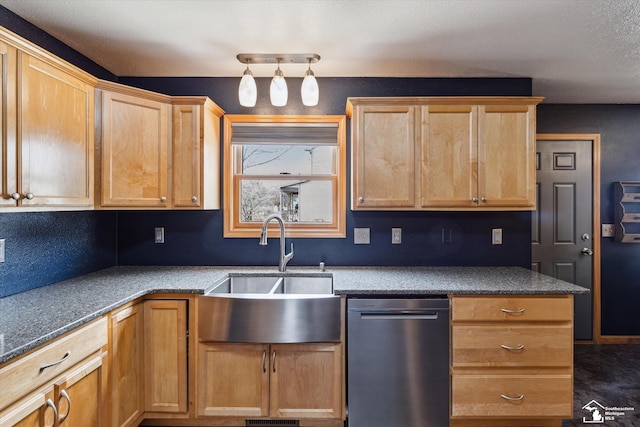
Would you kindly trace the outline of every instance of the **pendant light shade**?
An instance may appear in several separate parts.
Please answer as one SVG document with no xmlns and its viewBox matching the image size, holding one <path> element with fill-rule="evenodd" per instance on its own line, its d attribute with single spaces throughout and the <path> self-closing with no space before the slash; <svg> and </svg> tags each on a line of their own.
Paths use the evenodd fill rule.
<svg viewBox="0 0 640 427">
<path fill-rule="evenodd" d="M 274 74 L 271 82 L 270 91 L 270 98 L 272 106 L 281 107 L 287 105 L 288 94 L 288 90 L 286 82 L 283 73 L 280 68 L 278 63 L 278 67 Z"/>
<path fill-rule="evenodd" d="M 277 64 L 277 68 L 271 81 L 270 88 L 270 100 L 272 105 L 276 107 L 282 107 L 287 105 L 288 99 L 288 88 L 280 64 L 298 64 L 308 63 L 308 68 L 305 73 L 301 88 L 301 96 L 303 105 L 308 106 L 317 106 L 319 98 L 319 87 L 313 71 L 311 69 L 311 64 L 320 61 L 320 55 L 313 53 L 297 53 L 293 54 L 279 53 L 273 54 L 265 53 L 249 54 L 243 53 L 236 56 L 241 63 L 247 64 L 247 67 L 242 76 L 238 90 L 238 95 L 240 104 L 245 107 L 255 107 L 257 99 L 257 91 L 256 84 L 252 73 L 249 69 L 249 62 L 253 65 L 258 64 Z"/>
<path fill-rule="evenodd" d="M 240 105 L 247 107 L 253 107 L 256 105 L 257 95 L 257 89 L 255 81 L 247 63 L 247 68 L 244 73 L 239 85 L 238 94 Z"/>
<path fill-rule="evenodd" d="M 317 106 L 319 99 L 319 89 L 318 84 L 313 72 L 310 67 L 311 60 L 309 60 L 309 67 L 305 74 L 302 84 L 301 89 L 301 95 L 302 101 L 305 106 Z"/>
</svg>

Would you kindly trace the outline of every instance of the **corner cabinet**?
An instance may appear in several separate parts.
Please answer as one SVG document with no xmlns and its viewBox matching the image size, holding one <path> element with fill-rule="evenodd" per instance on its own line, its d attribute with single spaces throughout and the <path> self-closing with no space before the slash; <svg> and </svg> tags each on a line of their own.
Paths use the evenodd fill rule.
<svg viewBox="0 0 640 427">
<path fill-rule="evenodd" d="M 2 58 L 2 81 L 0 91 L 3 101 L 0 109 L 2 125 L 2 140 L 0 148 L 0 209 L 18 207 L 34 210 L 94 209 L 94 86 L 97 79 L 14 35 L 0 28 L 0 54 Z"/>
<path fill-rule="evenodd" d="M 352 210 L 535 210 L 535 109 L 542 98 L 523 97 L 422 97 L 418 98 L 348 98 L 347 113 L 352 120 Z"/>
<path fill-rule="evenodd" d="M 96 105 L 100 123 L 97 141 L 97 150 L 100 161 L 96 171 L 96 181 L 101 184 L 96 188 L 101 208 L 132 209 L 219 209 L 219 141 L 221 109 L 207 97 L 173 97 L 100 80 L 97 86 Z"/>
<path fill-rule="evenodd" d="M 561 426 L 562 419 L 571 418 L 573 413 L 573 295 L 543 295 L 537 296 L 514 295 L 510 296 L 453 296 L 451 319 L 451 426 Z"/>
</svg>

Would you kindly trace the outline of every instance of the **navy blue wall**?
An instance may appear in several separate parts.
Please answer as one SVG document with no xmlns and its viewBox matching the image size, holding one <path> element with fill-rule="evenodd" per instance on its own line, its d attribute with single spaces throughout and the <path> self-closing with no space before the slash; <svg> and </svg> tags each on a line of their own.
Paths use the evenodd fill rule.
<svg viewBox="0 0 640 427">
<path fill-rule="evenodd" d="M 592 133 L 601 135 L 601 223 L 614 223 L 614 210 L 613 183 L 617 181 L 640 181 L 640 105 L 543 105 L 538 107 L 537 120 L 537 133 Z M 601 238 L 601 267 L 602 335 L 640 335 L 640 317 L 637 303 L 640 299 L 640 244 L 628 244 L 616 243 L 613 238 Z"/>
</svg>

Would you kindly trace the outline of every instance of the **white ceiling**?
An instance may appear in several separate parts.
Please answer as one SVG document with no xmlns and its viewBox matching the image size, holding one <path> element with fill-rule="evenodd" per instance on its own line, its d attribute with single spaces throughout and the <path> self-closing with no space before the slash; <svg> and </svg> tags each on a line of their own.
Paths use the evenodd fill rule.
<svg viewBox="0 0 640 427">
<path fill-rule="evenodd" d="M 0 4 L 59 39 L 118 76 L 241 76 L 245 66 L 236 60 L 237 53 L 318 53 L 322 59 L 312 67 L 317 77 L 532 77 L 534 96 L 544 96 L 549 103 L 640 103 L 640 0 L 0 0 Z M 287 64 L 281 68 L 286 75 L 302 77 L 306 65 Z M 275 67 L 271 65 L 253 65 L 254 76 L 272 76 Z"/>
</svg>

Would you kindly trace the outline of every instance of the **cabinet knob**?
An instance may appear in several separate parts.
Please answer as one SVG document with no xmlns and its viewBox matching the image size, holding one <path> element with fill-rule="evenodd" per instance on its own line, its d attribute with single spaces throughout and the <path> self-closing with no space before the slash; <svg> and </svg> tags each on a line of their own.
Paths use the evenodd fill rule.
<svg viewBox="0 0 640 427">
<path fill-rule="evenodd" d="M 473 197 L 472 200 L 473 203 L 478 203 L 478 199 L 477 197 Z"/>
<path fill-rule="evenodd" d="M 31 200 L 35 197 L 34 196 L 32 193 L 27 193 L 25 196 L 26 199 Z"/>
<path fill-rule="evenodd" d="M 486 203 L 487 200 L 486 197 L 481 197 L 481 202 Z"/>
<path fill-rule="evenodd" d="M 17 201 L 20 200 L 21 196 L 20 194 L 16 192 L 17 193 L 12 193 L 11 196 L 12 199 Z"/>
<path fill-rule="evenodd" d="M 160 198 L 161 203 L 162 202 L 166 202 L 167 198 L 163 196 Z"/>
<path fill-rule="evenodd" d="M 364 198 L 363 197 L 359 197 L 358 200 L 360 203 L 364 202 Z"/>
<path fill-rule="evenodd" d="M 191 199 L 191 201 L 195 203 L 196 201 L 197 203 L 198 198 L 196 196 L 192 196 Z"/>
</svg>

